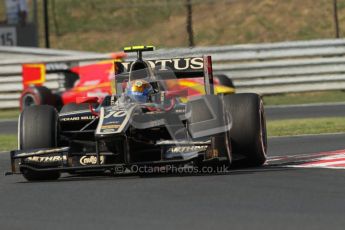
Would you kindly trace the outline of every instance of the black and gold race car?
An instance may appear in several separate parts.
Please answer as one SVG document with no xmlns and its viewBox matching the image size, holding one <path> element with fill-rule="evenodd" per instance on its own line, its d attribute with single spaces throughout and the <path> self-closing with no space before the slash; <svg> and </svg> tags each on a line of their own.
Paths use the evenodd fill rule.
<svg viewBox="0 0 345 230">
<path fill-rule="evenodd" d="M 152 46 L 125 47 L 125 52 L 137 52 L 137 59 L 127 63 L 115 62 L 117 71 L 112 83 L 116 93 L 99 102 L 97 97 L 78 97 L 77 104 L 66 104 L 59 113 L 54 107 L 47 105 L 32 106 L 24 109 L 19 118 L 18 131 L 18 150 L 11 152 L 11 174 L 21 173 L 28 181 L 58 179 L 61 173 L 81 174 L 91 172 L 115 174 L 114 173 L 163 171 L 169 169 L 193 168 L 197 172 L 207 172 L 228 169 L 235 164 L 243 166 L 262 166 L 266 160 L 267 142 L 264 110 L 261 98 L 256 94 L 230 94 L 222 93 L 215 95 L 211 56 L 177 58 L 154 60 L 144 60 L 142 56 L 144 51 L 154 51 Z M 187 87 L 180 85 L 181 79 L 201 78 L 203 79 L 204 93 L 197 95 Z"/>
</svg>

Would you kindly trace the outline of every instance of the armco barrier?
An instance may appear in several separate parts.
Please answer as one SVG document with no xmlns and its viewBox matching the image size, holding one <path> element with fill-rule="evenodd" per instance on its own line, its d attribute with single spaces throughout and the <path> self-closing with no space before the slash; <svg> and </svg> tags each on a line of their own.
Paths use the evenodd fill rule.
<svg viewBox="0 0 345 230">
<path fill-rule="evenodd" d="M 345 39 L 337 39 L 335 40 L 320 40 L 285 42 L 265 44 L 254 44 L 208 47 L 164 49 L 159 49 L 155 52 L 145 54 L 149 58 L 162 58 L 182 56 L 206 55 L 211 55 L 214 63 L 214 69 L 215 73 L 223 73 L 229 76 L 233 80 L 238 92 L 255 92 L 261 94 L 272 94 L 294 92 L 300 92 L 320 90 L 334 90 L 345 89 Z M 69 63 L 76 62 L 83 63 L 107 59 L 109 58 L 109 54 L 101 54 L 86 52 L 68 51 L 13 47 L 0 47 L 0 108 L 9 108 L 18 107 L 19 92 L 21 91 L 21 64 L 29 62 L 64 63 Z M 48 78 L 47 85 L 52 88 L 57 87 L 57 76 Z"/>
</svg>

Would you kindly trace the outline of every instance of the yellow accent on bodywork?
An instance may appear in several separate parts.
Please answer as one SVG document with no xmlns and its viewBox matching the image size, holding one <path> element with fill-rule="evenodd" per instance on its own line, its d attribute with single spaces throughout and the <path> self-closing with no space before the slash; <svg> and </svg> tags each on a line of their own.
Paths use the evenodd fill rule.
<svg viewBox="0 0 345 230">
<path fill-rule="evenodd" d="M 204 85 L 200 83 L 187 80 L 183 80 L 179 81 L 179 83 L 181 86 L 185 86 L 189 88 L 193 89 L 201 93 L 201 94 L 205 93 L 205 89 Z M 235 93 L 235 89 L 231 87 L 220 85 L 215 85 L 215 92 L 216 94 L 223 93 Z"/>
</svg>

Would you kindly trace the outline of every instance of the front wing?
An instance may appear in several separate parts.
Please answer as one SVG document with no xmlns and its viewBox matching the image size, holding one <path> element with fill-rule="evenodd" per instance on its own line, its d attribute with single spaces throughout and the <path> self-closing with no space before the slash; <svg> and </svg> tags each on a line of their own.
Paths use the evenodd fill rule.
<svg viewBox="0 0 345 230">
<path fill-rule="evenodd" d="M 134 165 L 139 166 L 154 166 L 177 165 L 186 164 L 195 160 L 200 159 L 205 161 L 216 160 L 223 160 L 221 157 L 214 155 L 214 151 L 210 151 L 204 146 L 210 146 L 211 142 L 195 143 L 182 143 L 178 146 L 174 145 L 170 142 L 159 143 L 168 151 L 170 157 L 156 161 L 117 163 L 108 163 L 107 158 L 113 154 L 111 153 L 103 152 L 98 154 L 96 153 L 70 153 L 70 147 L 48 148 L 36 149 L 27 151 L 23 150 L 19 150 L 11 151 L 11 172 L 7 172 L 6 175 L 19 174 L 24 170 L 42 171 L 75 172 L 102 170 L 111 170 L 116 171 L 117 168 L 128 168 Z M 179 148 L 182 152 L 179 152 Z"/>
</svg>

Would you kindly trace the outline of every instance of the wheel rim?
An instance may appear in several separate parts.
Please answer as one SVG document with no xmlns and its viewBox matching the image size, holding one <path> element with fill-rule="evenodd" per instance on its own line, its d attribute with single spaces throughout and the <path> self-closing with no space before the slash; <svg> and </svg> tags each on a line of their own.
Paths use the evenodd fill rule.
<svg viewBox="0 0 345 230">
<path fill-rule="evenodd" d="M 22 107 L 23 109 L 30 106 L 36 105 L 37 103 L 34 96 L 30 94 L 27 94 L 23 97 L 22 102 Z"/>
</svg>

